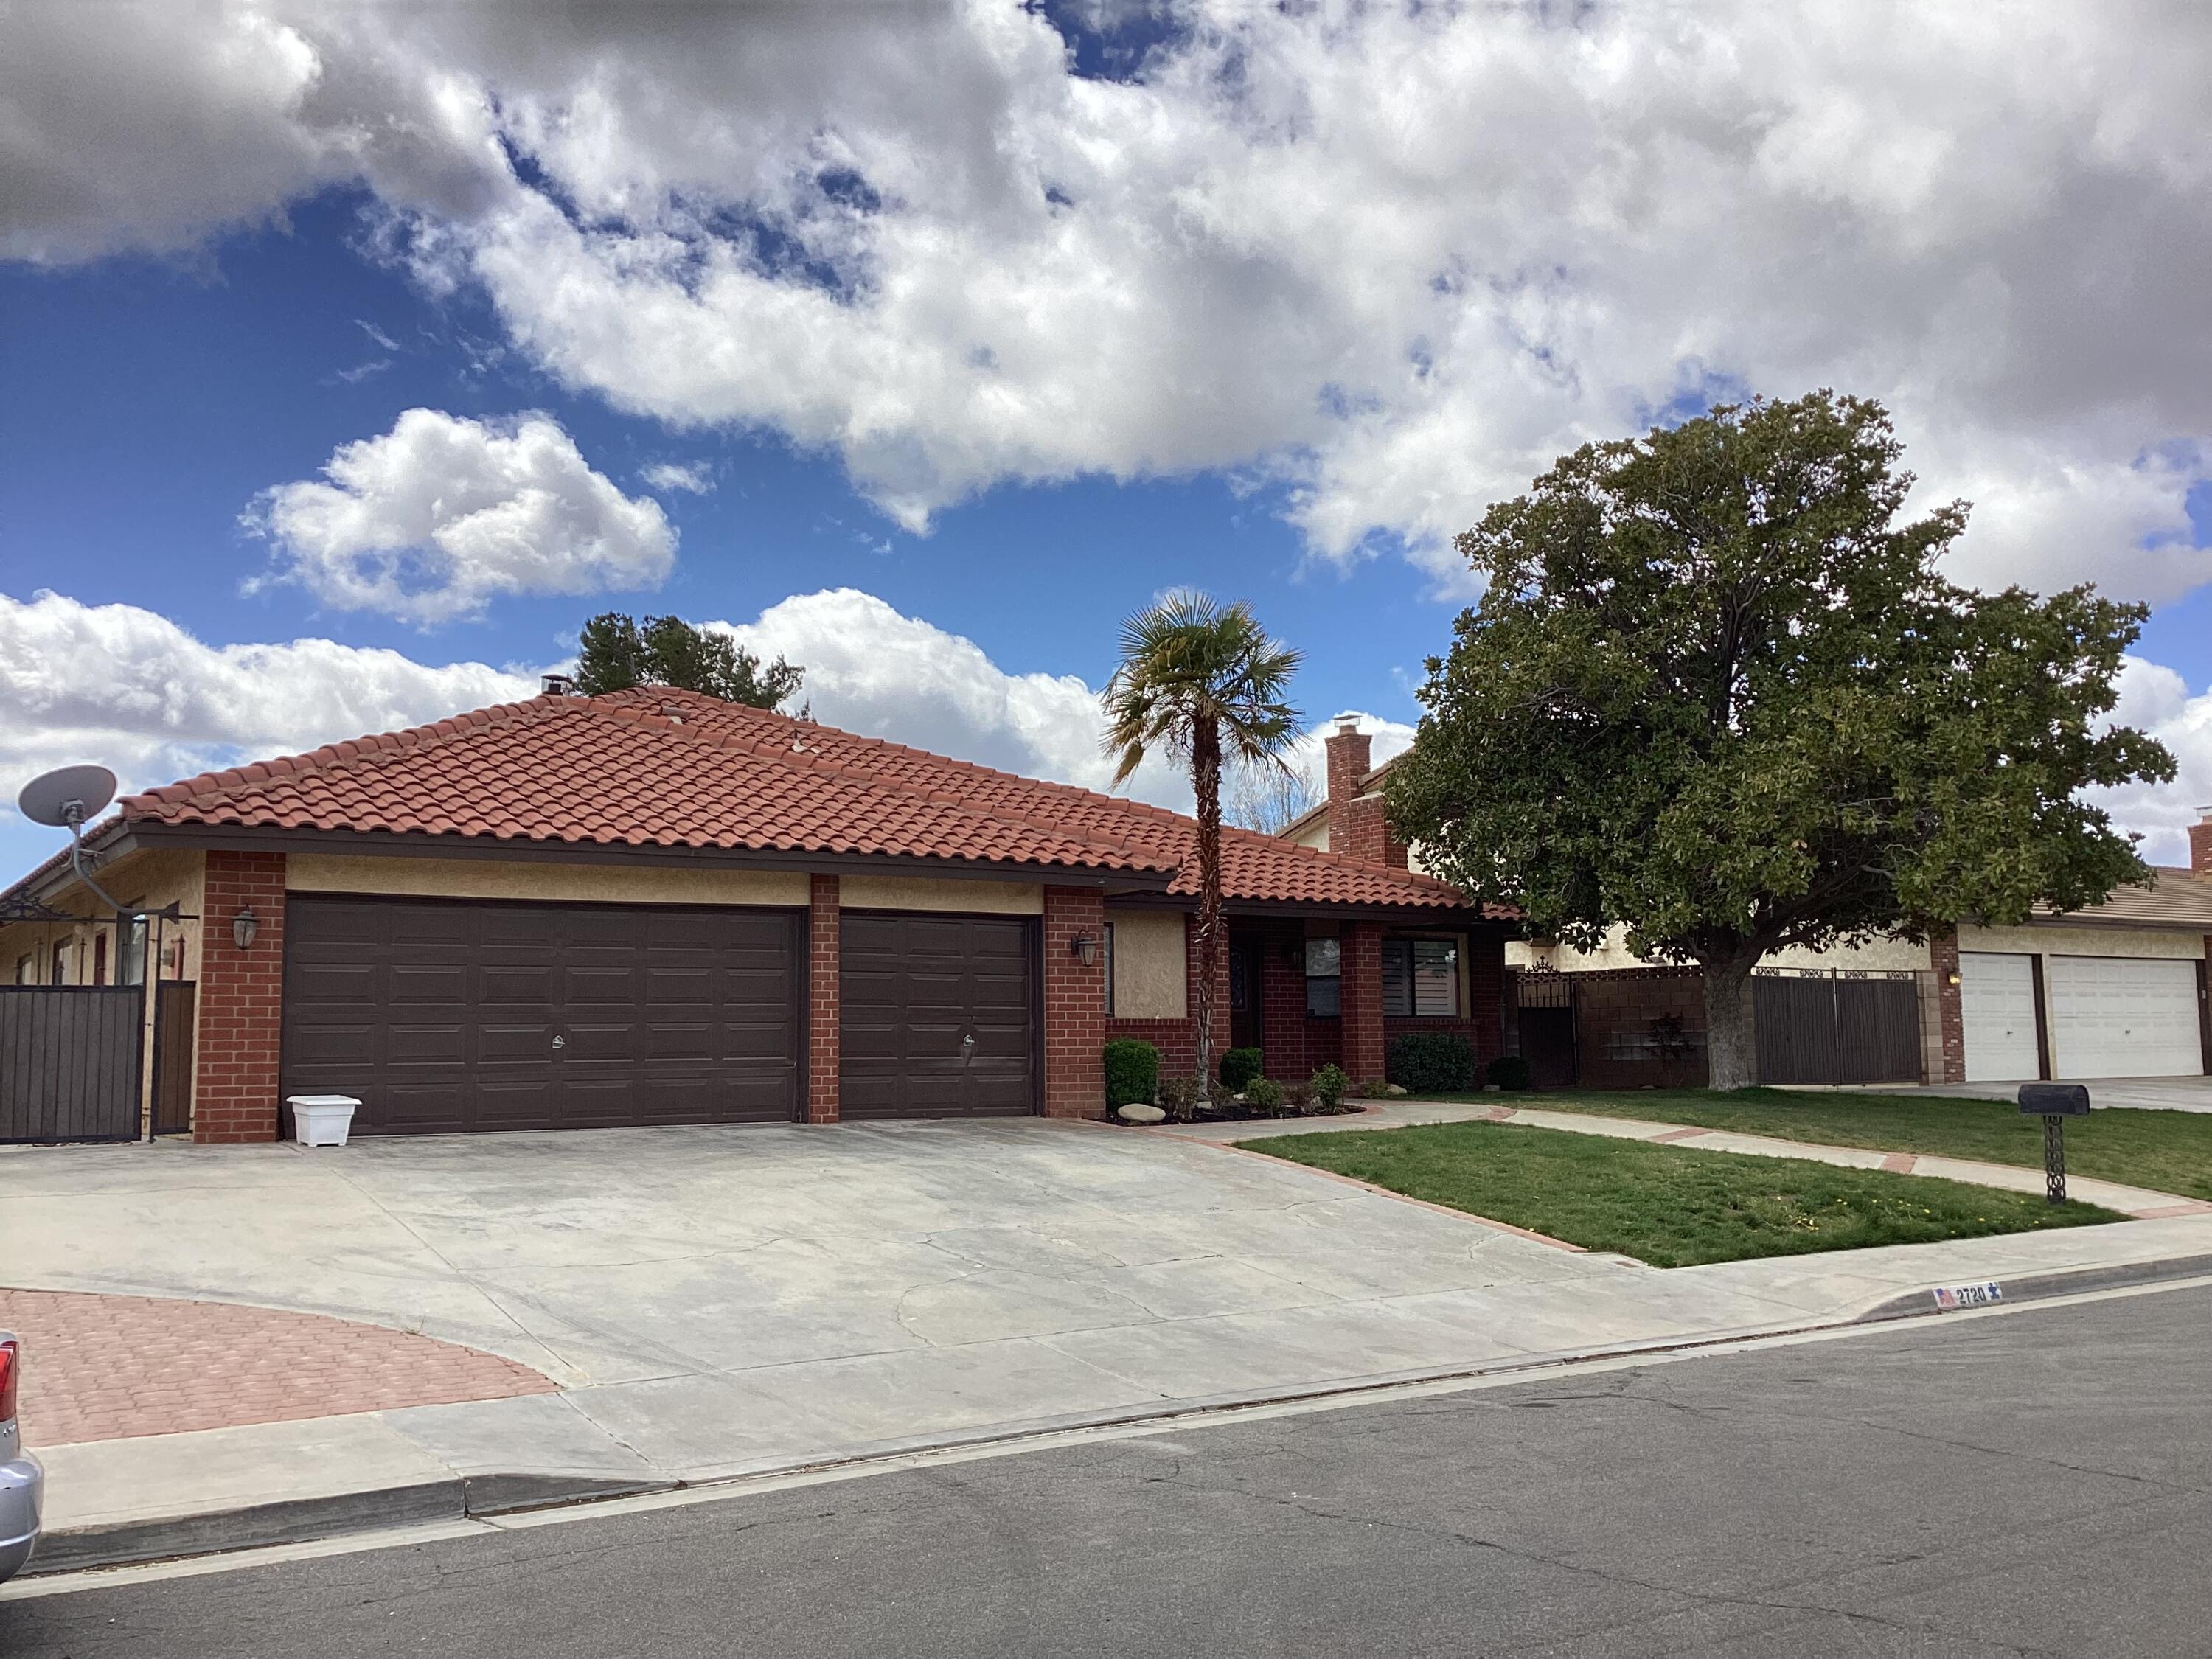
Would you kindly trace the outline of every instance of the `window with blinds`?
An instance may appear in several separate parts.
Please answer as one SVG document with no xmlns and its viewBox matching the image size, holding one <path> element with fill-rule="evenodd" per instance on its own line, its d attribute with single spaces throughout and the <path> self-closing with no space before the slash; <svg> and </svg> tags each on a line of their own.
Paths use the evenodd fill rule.
<svg viewBox="0 0 2212 1659">
<path fill-rule="evenodd" d="M 1388 1016 L 1455 1017 L 1458 1013 L 1457 946 L 1454 941 L 1441 939 L 1395 939 L 1383 941 L 1382 963 L 1383 1012 Z"/>
</svg>

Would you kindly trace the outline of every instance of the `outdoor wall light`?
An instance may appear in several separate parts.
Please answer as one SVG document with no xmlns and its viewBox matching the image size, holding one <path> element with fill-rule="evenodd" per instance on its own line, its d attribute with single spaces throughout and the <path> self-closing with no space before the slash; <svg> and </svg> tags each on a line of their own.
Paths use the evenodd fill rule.
<svg viewBox="0 0 2212 1659">
<path fill-rule="evenodd" d="M 1946 983 L 1954 988 L 1961 984 L 1961 975 L 1956 971 L 1951 971 L 1946 974 Z"/>
<path fill-rule="evenodd" d="M 258 932 L 258 918 L 250 906 L 240 909 L 234 918 L 231 927 L 233 937 L 238 949 L 242 951 L 249 949 Z"/>
<path fill-rule="evenodd" d="M 1097 935 L 1087 933 L 1079 933 L 1073 937 L 1070 943 L 1072 952 L 1079 958 L 1083 965 L 1087 968 L 1095 965 L 1098 956 L 1100 940 Z"/>
</svg>

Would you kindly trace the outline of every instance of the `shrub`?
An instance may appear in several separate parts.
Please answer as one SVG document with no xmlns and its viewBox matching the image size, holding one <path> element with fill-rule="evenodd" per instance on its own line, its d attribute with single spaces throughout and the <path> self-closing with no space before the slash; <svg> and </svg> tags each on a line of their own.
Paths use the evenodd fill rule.
<svg viewBox="0 0 2212 1659">
<path fill-rule="evenodd" d="M 1325 1109 L 1334 1109 L 1340 1106 L 1350 1085 L 1350 1078 L 1341 1068 L 1333 1064 L 1324 1064 L 1313 1073 L 1310 1086 L 1317 1103 Z"/>
<path fill-rule="evenodd" d="M 1103 1062 L 1106 1102 L 1109 1109 L 1128 1103 L 1152 1103 L 1159 1082 L 1159 1059 L 1157 1048 L 1148 1042 L 1133 1039 L 1116 1039 L 1103 1045 Z"/>
<path fill-rule="evenodd" d="M 1186 1121 L 1191 1117 L 1200 1097 L 1195 1079 L 1178 1074 L 1159 1079 L 1157 1087 L 1157 1103 L 1173 1120 Z"/>
<path fill-rule="evenodd" d="M 1280 1085 L 1281 1105 L 1285 1115 L 1303 1115 L 1312 1109 L 1316 1098 L 1315 1091 L 1310 1082 L 1292 1082 Z"/>
<path fill-rule="evenodd" d="M 1528 1062 L 1523 1056 L 1498 1056 L 1491 1061 L 1486 1069 L 1487 1080 L 1504 1091 L 1526 1091 L 1531 1086 L 1531 1074 Z"/>
<path fill-rule="evenodd" d="M 1245 1103 L 1251 1109 L 1270 1115 L 1279 1115 L 1285 1103 L 1285 1091 L 1283 1085 L 1264 1077 L 1256 1077 L 1248 1082 L 1243 1090 Z"/>
<path fill-rule="evenodd" d="M 1460 1092 L 1475 1088 L 1477 1074 L 1473 1048 L 1464 1036 L 1442 1032 L 1419 1032 L 1402 1035 L 1389 1044 L 1387 1065 L 1388 1079 L 1414 1093 Z"/>
<path fill-rule="evenodd" d="M 1221 1082 L 1231 1094 L 1244 1092 L 1249 1084 L 1261 1074 L 1264 1067 L 1263 1051 L 1257 1047 L 1231 1048 L 1224 1053 L 1218 1065 L 1218 1075 Z"/>
</svg>

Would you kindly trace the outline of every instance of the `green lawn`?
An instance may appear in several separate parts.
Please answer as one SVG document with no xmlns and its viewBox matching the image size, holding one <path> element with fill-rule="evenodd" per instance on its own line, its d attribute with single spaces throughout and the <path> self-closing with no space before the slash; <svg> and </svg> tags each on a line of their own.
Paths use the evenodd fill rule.
<svg viewBox="0 0 2212 1659">
<path fill-rule="evenodd" d="M 1828 1144 L 1973 1158 L 2037 1169 L 2043 1162 L 2041 1121 L 2021 1115 L 2013 1103 L 1952 1097 L 1754 1089 L 1723 1094 L 1702 1091 L 1563 1091 L 1508 1095 L 1429 1097 L 1665 1121 Z M 2212 1201 L 2212 1114 L 2112 1108 L 2068 1122 L 2065 1136 L 2069 1173 Z"/>
<path fill-rule="evenodd" d="M 1261 1139 L 1239 1143 L 1250 1150 L 1349 1176 L 1401 1194 L 1516 1225 L 1593 1249 L 1624 1254 L 1662 1267 L 2118 1221 L 2117 1213 L 2075 1201 L 2055 1210 L 2040 1197 L 1936 1179 L 1831 1166 L 1808 1161 L 1692 1150 L 1546 1129 L 1474 1121 L 1386 1130 L 1335 1132 Z"/>
</svg>

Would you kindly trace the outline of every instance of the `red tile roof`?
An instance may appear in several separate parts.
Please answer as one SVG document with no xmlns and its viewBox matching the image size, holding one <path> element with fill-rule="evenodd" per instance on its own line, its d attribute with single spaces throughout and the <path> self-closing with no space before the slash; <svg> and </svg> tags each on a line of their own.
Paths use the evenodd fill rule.
<svg viewBox="0 0 2212 1659">
<path fill-rule="evenodd" d="M 489 836 L 508 841 L 890 855 L 1150 877 L 1170 894 L 1196 893 L 1196 823 L 1187 817 L 1096 792 L 1032 780 L 785 716 L 662 687 L 594 697 L 544 698 L 479 710 L 422 727 L 331 745 L 311 753 L 205 775 L 124 799 L 121 816 L 131 823 Z M 1222 861 L 1226 896 L 1244 902 L 1459 908 L 1455 890 L 1425 876 L 1359 864 L 1250 832 L 1224 830 Z"/>
</svg>

